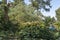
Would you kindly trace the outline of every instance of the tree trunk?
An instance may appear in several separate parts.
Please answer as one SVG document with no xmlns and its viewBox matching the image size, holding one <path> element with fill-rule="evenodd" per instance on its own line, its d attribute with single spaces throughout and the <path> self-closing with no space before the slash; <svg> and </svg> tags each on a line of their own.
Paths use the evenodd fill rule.
<svg viewBox="0 0 60 40">
<path fill-rule="evenodd" d="M 4 10 L 4 20 L 7 21 L 8 21 L 8 17 L 9 19 L 8 15 L 8 11 L 9 7 L 7 5 L 7 0 L 2 0 L 2 1 L 4 5 L 3 4 Z"/>
</svg>

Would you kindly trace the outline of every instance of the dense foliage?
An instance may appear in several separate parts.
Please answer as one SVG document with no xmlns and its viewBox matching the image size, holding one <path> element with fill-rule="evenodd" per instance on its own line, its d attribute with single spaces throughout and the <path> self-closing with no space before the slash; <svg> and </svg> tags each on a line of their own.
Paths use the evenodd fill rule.
<svg viewBox="0 0 60 40">
<path fill-rule="evenodd" d="M 60 9 L 59 7 L 56 11 L 56 16 L 59 22 L 60 20 Z"/>
<path fill-rule="evenodd" d="M 59 38 L 60 34 L 60 22 L 55 20 L 54 16 L 53 18 L 49 17 L 47 17 L 43 15 L 42 14 L 39 9 L 43 8 L 44 10 L 49 11 L 49 8 L 46 8 L 46 6 L 52 7 L 50 5 L 50 1 L 52 0 L 45 0 L 47 1 L 41 0 L 30 0 L 31 4 L 27 5 L 24 3 L 24 0 L 14 0 L 14 2 L 11 2 L 7 4 L 7 0 L 2 0 L 0 6 L 0 33 L 1 37 L 2 35 L 6 37 L 13 35 L 15 39 L 15 37 L 21 38 L 21 40 L 55 40 Z M 57 20 L 59 20 L 59 16 L 58 18 L 59 14 L 58 16 L 59 12 L 60 14 L 59 10 L 59 8 L 56 12 L 57 16 Z M 37 14 L 38 14 L 38 15 L 37 16 Z"/>
</svg>

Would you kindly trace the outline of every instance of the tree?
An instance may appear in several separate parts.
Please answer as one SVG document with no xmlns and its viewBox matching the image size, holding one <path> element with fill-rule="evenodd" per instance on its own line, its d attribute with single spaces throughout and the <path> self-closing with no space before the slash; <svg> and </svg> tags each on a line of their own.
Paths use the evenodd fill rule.
<svg viewBox="0 0 60 40">
<path fill-rule="evenodd" d="M 2 5 L 1 5 L 4 11 L 4 17 L 5 19 L 3 20 L 8 21 L 8 14 L 9 8 L 7 2 L 7 0 L 2 0 Z"/>
<path fill-rule="evenodd" d="M 46 8 L 46 6 L 52 7 L 50 5 L 51 0 L 31 0 L 33 7 L 35 7 L 37 10 L 42 8 L 47 11 L 49 11 L 49 8 Z"/>
<path fill-rule="evenodd" d="M 56 34 L 57 40 L 60 36 L 60 22 L 58 21 L 57 20 L 54 24 L 54 25 L 57 30 L 55 36 Z"/>
<path fill-rule="evenodd" d="M 59 7 L 56 11 L 56 14 L 57 22 L 54 23 L 55 26 L 57 30 L 58 34 L 58 38 L 59 38 L 60 32 L 60 21 L 59 23 L 60 19 L 60 9 Z"/>
<path fill-rule="evenodd" d="M 16 24 L 15 22 L 15 24 L 10 21 L 9 18 L 8 13 L 9 9 L 8 11 L 9 8 L 7 4 L 7 0 L 2 0 L 3 2 L 2 4 L 1 2 L 0 9 L 0 29 L 1 27 L 0 31 L 2 32 L 3 31 L 5 35 L 10 35 L 11 34 L 15 36 L 16 32 L 18 32 L 19 27 L 17 22 Z"/>
<path fill-rule="evenodd" d="M 15 4 L 16 5 L 20 3 L 21 1 L 25 1 L 23 0 L 14 0 Z"/>
<path fill-rule="evenodd" d="M 46 26 L 50 26 L 50 24 L 53 24 L 55 20 L 54 19 L 54 18 L 49 17 L 45 17 L 45 20 L 44 21 Z"/>
<path fill-rule="evenodd" d="M 11 35 L 14 35 L 15 38 L 16 36 L 21 37 L 23 40 L 25 39 L 28 40 L 31 39 L 31 40 L 40 40 L 40 39 L 46 39 L 46 40 L 55 40 L 56 38 L 55 39 L 54 32 L 48 29 L 48 28 L 46 28 L 46 26 L 50 26 L 51 22 L 53 24 L 54 18 L 50 18 L 50 17 L 45 17 L 45 20 L 44 21 L 42 21 L 42 15 L 39 9 L 42 8 L 45 9 L 46 11 L 50 9 L 47 9 L 45 6 L 49 6 L 50 7 L 50 0 L 48 1 L 48 0 L 45 1 L 44 0 L 36 0 L 34 1 L 34 0 L 31 0 L 31 2 L 32 4 L 28 5 L 23 4 L 23 2 L 24 0 L 14 0 L 16 4 L 14 7 L 11 7 L 10 8 L 8 7 L 7 3 L 6 4 L 7 0 L 3 0 L 3 8 L 1 8 L 0 13 L 2 14 L 0 15 L 0 21 L 1 23 L 0 23 L 0 27 L 1 28 L 0 31 L 4 31 L 6 34 L 5 35 L 7 34 L 9 36 L 11 34 Z M 5 21 L 5 18 L 4 17 L 6 16 L 9 17 L 8 21 Z M 35 14 L 38 13 L 38 15 Z M 4 9 L 2 10 L 2 9 Z M 36 11 L 36 10 L 38 10 Z M 10 11 L 8 12 L 8 11 Z M 13 2 L 14 3 L 14 2 Z M 14 4 L 13 4 L 14 5 Z M 8 10 L 9 9 L 9 10 Z M 2 16 L 3 15 L 3 16 Z M 39 16 L 38 15 L 39 15 Z M 41 16 L 40 15 L 41 15 Z M 7 20 L 7 19 L 6 20 Z"/>
<path fill-rule="evenodd" d="M 49 11 L 51 7 L 50 4 L 51 0 L 28 0 L 32 3 L 31 4 L 35 9 L 35 10 L 39 11 L 38 10 L 42 8 L 46 11 Z M 16 1 L 18 0 L 14 0 L 15 2 L 19 4 L 19 3 L 21 0 L 19 1 L 20 0 Z M 45 7 L 48 6 L 50 8 Z M 25 0 L 22 0 L 23 1 Z"/>
<path fill-rule="evenodd" d="M 59 7 L 56 11 L 56 16 L 58 21 L 60 21 L 60 9 Z"/>
<path fill-rule="evenodd" d="M 55 40 L 55 38 L 53 32 L 52 33 L 49 29 L 45 28 L 40 28 L 42 27 L 37 25 L 39 24 L 36 25 L 32 24 L 33 25 L 28 25 L 23 29 L 22 29 L 20 33 L 19 33 L 22 40 L 39 40 L 43 39 L 48 40 Z"/>
<path fill-rule="evenodd" d="M 34 8 L 32 6 L 27 6 L 23 4 L 22 3 L 18 4 L 15 8 L 12 9 L 11 12 L 9 13 L 10 20 L 16 20 L 17 22 L 32 22 L 32 21 L 39 21 L 40 20 L 39 17 L 33 13 L 34 12 Z M 17 7 L 18 7 L 18 8 Z M 17 8 L 17 9 L 16 8 Z M 29 9 L 28 9 L 29 8 Z M 15 9 L 16 9 L 16 10 Z M 18 11 L 17 10 L 18 10 Z M 16 12 L 17 11 L 17 12 Z M 17 19 L 18 18 L 18 19 Z"/>
<path fill-rule="evenodd" d="M 7 0 L 3 0 L 1 1 L 5 4 L 7 4 Z"/>
</svg>

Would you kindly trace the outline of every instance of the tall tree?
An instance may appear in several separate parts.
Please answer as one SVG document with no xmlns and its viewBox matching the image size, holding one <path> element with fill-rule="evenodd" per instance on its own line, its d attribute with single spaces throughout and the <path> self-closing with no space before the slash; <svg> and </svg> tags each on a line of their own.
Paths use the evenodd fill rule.
<svg viewBox="0 0 60 40">
<path fill-rule="evenodd" d="M 0 27 L 0 31 L 2 32 L 3 31 L 5 35 L 10 35 L 11 34 L 15 35 L 16 32 L 18 32 L 18 26 L 19 28 L 18 23 L 14 24 L 10 21 L 8 17 L 9 17 L 8 14 L 9 9 L 8 11 L 9 8 L 7 4 L 7 0 L 2 0 L 3 4 L 2 2 L 2 5 L 0 5 L 1 9 L 0 7 L 1 11 L 0 9 L 1 13 L 0 11 L 0 24 L 1 22 Z"/>
</svg>

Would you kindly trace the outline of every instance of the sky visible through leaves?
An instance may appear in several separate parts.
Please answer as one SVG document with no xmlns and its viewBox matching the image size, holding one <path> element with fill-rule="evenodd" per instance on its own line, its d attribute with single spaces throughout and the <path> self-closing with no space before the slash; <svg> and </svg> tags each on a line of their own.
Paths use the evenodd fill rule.
<svg viewBox="0 0 60 40">
<path fill-rule="evenodd" d="M 53 16 L 55 17 L 56 16 L 55 11 L 57 9 L 60 7 L 60 0 L 52 0 L 51 3 L 52 9 L 51 7 L 50 12 L 45 12 L 47 11 L 42 10 L 43 15 L 48 16 L 54 17 Z M 25 3 L 28 4 L 29 3 L 28 0 L 25 0 Z"/>
<path fill-rule="evenodd" d="M 55 17 L 56 16 L 55 11 L 57 9 L 60 7 L 60 0 L 52 0 L 51 3 L 52 9 L 51 7 L 50 12 L 47 12 L 43 10 L 41 12 L 44 14 L 42 15 L 49 16 L 53 17 L 54 16 Z M 28 4 L 30 3 L 29 0 L 25 0 L 25 3 Z M 13 3 L 13 0 L 9 0 L 7 1 L 12 1 Z"/>
</svg>

